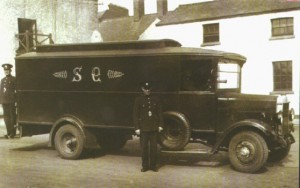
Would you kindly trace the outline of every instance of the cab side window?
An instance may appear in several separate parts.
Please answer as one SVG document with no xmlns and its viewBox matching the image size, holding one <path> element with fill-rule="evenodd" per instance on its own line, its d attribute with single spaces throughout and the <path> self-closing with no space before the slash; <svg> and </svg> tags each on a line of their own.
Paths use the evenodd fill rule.
<svg viewBox="0 0 300 188">
<path fill-rule="evenodd" d="M 212 76 L 213 72 L 212 65 L 209 61 L 183 61 L 181 67 L 181 90 L 184 91 L 208 91 L 212 89 Z"/>
</svg>

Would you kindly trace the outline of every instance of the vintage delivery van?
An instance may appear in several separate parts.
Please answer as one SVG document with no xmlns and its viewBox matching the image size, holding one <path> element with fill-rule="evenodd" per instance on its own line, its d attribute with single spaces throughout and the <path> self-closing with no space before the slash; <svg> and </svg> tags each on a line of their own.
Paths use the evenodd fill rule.
<svg viewBox="0 0 300 188">
<path fill-rule="evenodd" d="M 16 64 L 18 115 L 18 123 L 22 136 L 29 136 L 50 133 L 49 145 L 54 146 L 62 157 L 68 159 L 78 159 L 85 149 L 100 146 L 105 149 L 119 149 L 134 135 L 133 116 L 133 104 L 135 99 L 140 93 L 140 83 L 147 81 L 152 83 L 153 89 L 153 94 L 159 96 L 162 102 L 164 114 L 164 130 L 160 135 L 160 144 L 164 150 L 182 150 L 188 142 L 200 142 L 212 147 L 211 152 L 215 153 L 221 150 L 229 151 L 229 158 L 233 167 L 239 171 L 246 172 L 254 172 L 260 169 L 269 160 L 278 161 L 286 157 L 295 138 L 290 134 L 293 130 L 292 120 L 294 111 L 289 109 L 289 102 L 284 98 L 281 102 L 274 96 L 252 95 L 241 94 L 241 69 L 247 58 L 237 54 L 218 51 L 181 47 L 181 44 L 173 40 L 151 40 L 149 41 L 138 41 L 80 44 L 51 45 L 39 46 L 35 52 L 24 54 L 16 58 Z"/>
</svg>

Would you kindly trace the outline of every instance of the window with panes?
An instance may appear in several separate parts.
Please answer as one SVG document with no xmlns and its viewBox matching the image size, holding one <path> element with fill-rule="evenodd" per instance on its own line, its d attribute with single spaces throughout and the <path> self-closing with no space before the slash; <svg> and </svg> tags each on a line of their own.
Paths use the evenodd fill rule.
<svg viewBox="0 0 300 188">
<path fill-rule="evenodd" d="M 219 23 L 214 23 L 216 24 L 209 24 L 203 25 L 203 43 L 212 43 L 219 42 Z"/>
<path fill-rule="evenodd" d="M 274 91 L 292 91 L 292 61 L 276 61 L 278 62 L 273 62 L 273 73 L 274 87 Z"/>
<path fill-rule="evenodd" d="M 273 37 L 282 36 L 287 36 L 294 35 L 294 29 L 293 18 L 291 17 L 287 17 L 289 18 L 284 18 L 272 19 L 272 35 Z"/>
</svg>

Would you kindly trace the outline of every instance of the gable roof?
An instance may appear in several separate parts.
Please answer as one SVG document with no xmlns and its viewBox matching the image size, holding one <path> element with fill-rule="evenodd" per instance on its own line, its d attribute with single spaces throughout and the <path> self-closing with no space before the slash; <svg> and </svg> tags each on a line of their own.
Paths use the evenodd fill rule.
<svg viewBox="0 0 300 188">
<path fill-rule="evenodd" d="M 157 25 L 167 25 L 187 23 L 202 21 L 219 19 L 236 17 L 243 16 L 255 15 L 268 13 L 277 12 L 287 11 L 300 9 L 300 2 L 295 1 L 291 0 L 215 0 L 215 1 L 199 3 L 183 5 L 180 5 L 178 8 L 164 16 L 161 20 Z"/>
<path fill-rule="evenodd" d="M 145 15 L 138 21 L 134 21 L 134 17 L 132 16 L 128 16 L 120 18 L 103 20 L 103 21 L 99 23 L 99 30 L 102 36 L 104 42 L 105 41 L 121 41 L 138 40 L 140 35 L 157 19 L 157 14 L 148 14 L 150 15 Z"/>
<path fill-rule="evenodd" d="M 102 12 L 99 12 L 98 15 L 98 21 L 100 22 L 106 19 L 111 19 L 121 17 L 127 16 L 129 15 L 128 11 L 129 13 L 128 9 L 127 9 L 123 7 L 112 4 L 109 4 L 108 7 L 109 9 Z"/>
</svg>

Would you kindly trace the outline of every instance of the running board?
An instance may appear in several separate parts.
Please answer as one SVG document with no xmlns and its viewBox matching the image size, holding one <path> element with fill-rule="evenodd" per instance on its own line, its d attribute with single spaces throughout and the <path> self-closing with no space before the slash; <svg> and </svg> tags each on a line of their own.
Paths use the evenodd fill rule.
<svg viewBox="0 0 300 188">
<path fill-rule="evenodd" d="M 209 152 L 211 151 L 209 151 L 202 149 L 192 149 L 190 150 L 183 150 L 175 151 L 165 150 L 161 150 L 159 151 L 163 154 L 177 154 L 175 155 L 182 154 L 213 154 Z"/>
</svg>

